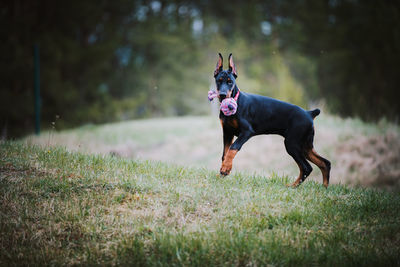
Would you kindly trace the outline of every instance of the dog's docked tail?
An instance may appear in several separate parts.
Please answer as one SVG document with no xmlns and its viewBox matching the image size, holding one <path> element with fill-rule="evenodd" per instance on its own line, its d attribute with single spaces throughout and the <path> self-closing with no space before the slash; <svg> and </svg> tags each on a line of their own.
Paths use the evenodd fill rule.
<svg viewBox="0 0 400 267">
<path fill-rule="evenodd" d="M 313 119 L 320 114 L 320 109 L 317 108 L 317 109 L 312 110 L 308 111 L 310 115 L 311 115 Z"/>
</svg>

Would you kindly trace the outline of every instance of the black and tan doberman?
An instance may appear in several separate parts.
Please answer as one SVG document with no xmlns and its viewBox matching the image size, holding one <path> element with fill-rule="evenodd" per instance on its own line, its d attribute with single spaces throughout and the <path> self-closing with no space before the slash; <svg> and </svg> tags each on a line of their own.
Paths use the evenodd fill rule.
<svg viewBox="0 0 400 267">
<path fill-rule="evenodd" d="M 223 56 L 220 54 L 214 74 L 218 96 L 220 103 L 226 98 L 234 97 L 237 98 L 237 110 L 235 114 L 226 117 L 222 111 L 219 115 L 223 130 L 223 140 L 224 146 L 222 158 L 222 165 L 220 169 L 220 174 L 224 176 L 229 174 L 232 168 L 232 163 L 235 156 L 245 142 L 254 136 L 264 134 L 277 134 L 284 137 L 284 142 L 287 153 L 294 159 L 300 169 L 300 173 L 297 180 L 289 186 L 295 187 L 302 183 L 312 172 L 312 167 L 308 161 L 310 161 L 319 167 L 322 173 L 324 186 L 328 187 L 329 183 L 330 169 L 330 161 L 317 154 L 313 147 L 314 131 L 313 119 L 320 113 L 319 109 L 307 111 L 295 105 L 268 97 L 242 92 L 236 84 L 237 72 L 231 53 L 229 56 L 229 68 L 223 71 Z M 234 135 L 237 139 L 233 143 Z"/>
</svg>

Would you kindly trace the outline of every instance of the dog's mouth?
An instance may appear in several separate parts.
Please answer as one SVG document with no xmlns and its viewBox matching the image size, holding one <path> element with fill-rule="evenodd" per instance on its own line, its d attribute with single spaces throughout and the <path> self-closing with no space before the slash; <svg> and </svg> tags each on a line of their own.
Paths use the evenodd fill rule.
<svg viewBox="0 0 400 267">
<path fill-rule="evenodd" d="M 222 94 L 218 94 L 218 98 L 221 103 L 224 99 L 231 97 L 230 96 L 229 92 L 228 95 Z"/>
</svg>

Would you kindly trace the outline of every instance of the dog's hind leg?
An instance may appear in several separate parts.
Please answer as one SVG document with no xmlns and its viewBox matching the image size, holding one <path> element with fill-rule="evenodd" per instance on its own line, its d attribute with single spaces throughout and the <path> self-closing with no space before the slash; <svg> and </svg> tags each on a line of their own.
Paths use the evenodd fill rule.
<svg viewBox="0 0 400 267">
<path fill-rule="evenodd" d="M 306 154 L 306 158 L 319 167 L 322 173 L 323 177 L 323 185 L 327 188 L 329 184 L 330 172 L 331 167 L 331 163 L 326 159 L 319 155 L 318 154 L 313 148 L 310 148 Z"/>
<path fill-rule="evenodd" d="M 285 139 L 285 147 L 288 153 L 296 162 L 299 168 L 300 172 L 298 177 L 295 181 L 294 183 L 287 185 L 292 187 L 296 187 L 302 183 L 309 176 L 312 171 L 312 167 L 311 166 L 307 161 L 303 154 L 301 149 L 297 142 L 293 142 L 289 139 Z"/>
</svg>

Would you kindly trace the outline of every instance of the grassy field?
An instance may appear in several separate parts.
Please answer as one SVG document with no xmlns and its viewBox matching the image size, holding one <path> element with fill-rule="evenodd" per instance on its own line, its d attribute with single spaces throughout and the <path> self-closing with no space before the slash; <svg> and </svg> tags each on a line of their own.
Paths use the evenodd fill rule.
<svg viewBox="0 0 400 267">
<path fill-rule="evenodd" d="M 288 176 L 262 175 L 238 171 L 225 178 L 218 177 L 216 171 L 198 167 L 187 167 L 159 162 L 127 159 L 110 155 L 89 155 L 76 152 L 69 152 L 63 148 L 31 146 L 18 142 L 0 143 L 0 265 L 72 265 L 201 266 L 233 265 L 240 266 L 290 265 L 295 266 L 325 265 L 336 266 L 400 266 L 400 194 L 371 189 L 353 188 L 342 185 L 333 185 L 326 189 L 310 180 L 295 190 L 284 187 L 289 181 Z M 142 139 L 143 145 L 153 139 L 149 136 Z"/>
<path fill-rule="evenodd" d="M 217 115 L 210 117 L 186 117 L 129 121 L 96 126 L 89 125 L 67 131 L 59 132 L 55 130 L 43 133 L 40 137 L 32 136 L 25 138 L 23 142 L 29 144 L 38 144 L 44 147 L 65 146 L 68 150 L 116 156 L 133 159 L 148 160 L 154 160 L 186 166 L 202 167 L 218 171 L 221 163 L 222 145 L 222 131 Z M 343 119 L 323 113 L 315 119 L 315 149 L 332 162 L 331 183 L 346 184 L 385 188 L 400 191 L 400 126 L 382 121 L 377 124 L 363 122 L 356 119 Z M 233 172 L 245 171 L 256 175 L 269 176 L 274 173 L 280 176 L 288 176 L 293 180 L 298 174 L 298 166 L 285 150 L 282 137 L 274 135 L 254 137 L 245 144 L 234 160 Z M 308 179 L 321 182 L 321 174 L 318 168 L 313 165 L 314 170 Z"/>
</svg>

